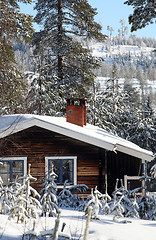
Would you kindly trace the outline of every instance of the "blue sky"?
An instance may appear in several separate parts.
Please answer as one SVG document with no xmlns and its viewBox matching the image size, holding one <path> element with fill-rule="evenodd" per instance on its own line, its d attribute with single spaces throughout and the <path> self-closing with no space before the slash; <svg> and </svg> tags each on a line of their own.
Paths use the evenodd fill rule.
<svg viewBox="0 0 156 240">
<path fill-rule="evenodd" d="M 126 21 L 126 26 L 128 26 L 129 30 L 129 34 L 131 34 L 130 31 L 130 26 L 128 23 L 128 16 L 133 12 L 133 8 L 124 4 L 125 0 L 88 0 L 88 1 L 92 7 L 96 7 L 97 9 L 98 14 L 96 15 L 95 20 L 101 24 L 103 28 L 103 32 L 104 34 L 108 34 L 107 29 L 107 25 L 111 26 L 114 30 L 113 35 L 114 36 L 118 34 L 118 29 L 121 27 L 120 20 L 123 19 Z M 154 24 L 150 24 L 144 28 L 136 31 L 137 32 L 132 32 L 138 37 L 149 37 L 156 38 L 156 25 Z M 35 15 L 35 10 L 34 12 L 33 7 L 35 5 L 23 5 L 22 3 L 21 7 L 21 11 L 33 15 Z M 38 28 L 35 24 L 35 27 L 38 31 Z"/>
</svg>

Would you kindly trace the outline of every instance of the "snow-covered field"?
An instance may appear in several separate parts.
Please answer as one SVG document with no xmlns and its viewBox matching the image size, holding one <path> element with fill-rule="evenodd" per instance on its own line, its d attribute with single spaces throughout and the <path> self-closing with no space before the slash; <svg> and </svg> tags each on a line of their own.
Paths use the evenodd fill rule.
<svg viewBox="0 0 156 240">
<path fill-rule="evenodd" d="M 155 82 L 147 80 L 147 83 L 145 88 L 144 88 L 146 93 L 150 93 L 151 90 L 154 94 L 156 91 L 156 80 Z M 105 90 L 107 85 L 106 82 L 111 78 L 107 77 L 108 78 L 104 77 L 96 77 L 96 82 L 100 84 L 100 88 L 103 90 Z M 140 90 L 140 84 L 138 80 L 136 79 L 132 79 L 131 82 L 132 82 L 132 86 L 138 90 L 139 92 Z M 118 82 L 120 86 L 122 90 L 124 86 L 124 84 L 125 79 L 124 78 L 120 78 L 119 77 Z"/>
<path fill-rule="evenodd" d="M 113 222 L 113 215 L 100 215 L 100 220 L 91 220 L 90 225 L 89 237 L 88 240 L 156 240 L 156 221 L 142 220 L 131 218 L 123 218 L 119 219 L 119 222 Z M 83 235 L 85 227 L 86 219 L 83 212 L 81 212 L 70 210 L 61 210 L 61 219 L 60 230 L 64 222 L 66 225 L 63 232 L 67 234 L 71 234 L 71 239 L 76 240 L 83 240 Z M 25 232 L 32 229 L 32 225 L 34 220 L 29 220 L 27 224 L 16 223 L 15 220 L 8 220 L 8 217 L 4 215 L 0 215 L 0 239 L 3 240 L 26 240 L 31 239 L 23 235 Z M 52 229 L 54 226 L 55 218 L 49 217 L 51 218 L 39 218 L 36 222 L 36 227 L 35 231 L 39 233 L 45 230 Z M 39 236 L 35 239 L 41 239 Z M 125 223 L 125 221 L 126 220 L 129 222 Z"/>
</svg>

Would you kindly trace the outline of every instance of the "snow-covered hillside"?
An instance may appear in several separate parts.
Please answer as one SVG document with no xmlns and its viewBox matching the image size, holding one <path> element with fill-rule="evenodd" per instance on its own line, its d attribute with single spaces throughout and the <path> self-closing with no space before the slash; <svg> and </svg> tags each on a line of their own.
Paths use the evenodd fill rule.
<svg viewBox="0 0 156 240">
<path fill-rule="evenodd" d="M 96 76 L 96 82 L 100 84 L 100 88 L 104 91 L 106 87 L 106 83 L 112 76 L 112 67 L 113 63 L 116 63 L 117 70 L 118 72 L 116 76 L 120 85 L 122 90 L 126 79 L 128 79 L 134 88 L 135 87 L 141 94 L 141 83 L 144 87 L 144 92 L 146 95 L 150 95 L 153 99 L 152 98 L 154 109 L 156 104 L 155 100 L 156 88 L 156 55 L 154 47 L 147 47 L 144 43 L 140 43 L 140 46 L 134 45 L 120 45 L 114 44 L 110 40 L 103 43 L 94 42 L 94 41 L 89 42 L 88 46 L 92 53 L 96 57 L 100 57 L 103 61 L 99 70 L 95 72 Z"/>
<path fill-rule="evenodd" d="M 105 43 L 93 43 L 95 44 L 90 44 L 89 48 L 92 50 L 94 56 L 101 57 L 106 61 L 108 61 L 115 57 L 119 56 L 120 55 L 124 56 L 128 55 L 129 57 L 129 61 L 132 62 L 137 59 L 137 58 L 142 56 L 147 57 L 148 57 L 148 60 L 151 59 L 153 53 L 154 56 L 154 48 L 148 47 L 141 47 L 130 45 L 122 45 L 108 46 L 108 44 L 106 49 L 106 45 L 103 44 Z"/>
<path fill-rule="evenodd" d="M 153 91 L 153 93 L 156 92 L 156 81 L 151 81 L 147 80 L 147 85 L 146 83 L 145 91 L 146 93 L 150 93 L 150 91 Z M 104 77 L 97 77 L 96 80 L 96 82 L 100 84 L 100 88 L 103 89 L 107 88 L 106 87 L 106 82 L 110 79 L 107 77 L 108 78 Z M 140 90 L 140 85 L 139 81 L 135 78 L 130 81 L 133 83 L 133 87 L 135 87 L 139 92 Z M 119 78 L 118 82 L 121 88 L 122 90 L 123 88 L 125 79 L 123 78 Z"/>
</svg>

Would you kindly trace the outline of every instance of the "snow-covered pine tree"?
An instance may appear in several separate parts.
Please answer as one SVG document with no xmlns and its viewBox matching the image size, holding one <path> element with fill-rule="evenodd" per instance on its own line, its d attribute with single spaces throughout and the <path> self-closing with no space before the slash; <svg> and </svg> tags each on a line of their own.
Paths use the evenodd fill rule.
<svg viewBox="0 0 156 240">
<path fill-rule="evenodd" d="M 49 217 L 56 217 L 58 215 L 59 211 L 57 197 L 56 195 L 57 191 L 57 186 L 55 182 L 55 179 L 57 176 L 54 171 L 52 165 L 52 170 L 50 174 L 46 176 L 45 180 L 43 184 L 43 187 L 40 193 L 41 195 L 40 202 L 42 206 L 42 209 L 41 216 L 47 216 L 47 213 Z"/>
<path fill-rule="evenodd" d="M 72 195 L 71 191 L 67 188 L 68 184 L 68 180 L 65 180 L 63 189 L 62 190 L 59 194 L 58 197 L 58 201 L 59 207 L 64 207 L 62 208 L 67 207 L 71 207 L 72 202 L 71 204 Z"/>
<path fill-rule="evenodd" d="M 99 66 L 99 61 L 93 57 L 88 49 L 82 47 L 81 42 L 75 37 L 94 38 L 102 41 L 106 38 L 101 32 L 101 26 L 94 21 L 94 17 L 97 13 L 95 9 L 90 6 L 87 0 L 71 0 L 65 0 L 50 1 L 37 0 L 35 8 L 37 10 L 37 14 L 35 18 L 36 23 L 43 25 L 43 30 L 35 34 L 34 37 L 33 42 L 37 49 L 41 49 L 44 44 L 44 54 L 49 54 L 50 52 L 51 57 L 49 59 L 50 63 L 49 80 L 56 77 L 58 82 L 57 88 L 63 84 L 65 86 L 64 95 L 60 97 L 74 96 L 73 95 L 77 96 L 81 96 L 86 95 L 88 88 L 92 83 L 94 78 L 93 69 Z M 36 50 L 36 54 L 39 55 L 39 54 Z M 46 81 L 46 78 L 42 80 Z"/>
<path fill-rule="evenodd" d="M 130 109 L 128 102 L 129 104 L 129 96 L 127 92 L 123 92 L 121 89 L 118 79 L 118 72 L 119 70 L 116 64 L 112 64 L 112 71 L 111 78 L 107 80 L 106 90 L 93 91 L 93 98 L 92 96 L 93 102 L 94 103 L 89 106 L 93 109 L 89 111 L 89 120 L 91 123 L 103 128 L 108 131 L 123 137 L 125 137 L 128 124 L 129 119 L 131 119 L 129 111 Z"/>
<path fill-rule="evenodd" d="M 19 180 L 23 180 L 23 182 L 19 188 L 18 188 L 16 194 L 15 192 L 15 197 L 14 204 L 11 208 L 9 212 L 9 218 L 17 218 L 17 223 L 21 222 L 25 222 L 28 218 L 37 218 L 38 216 L 38 212 L 37 212 L 41 207 L 40 203 L 38 200 L 38 199 L 40 196 L 36 190 L 30 186 L 30 182 L 36 180 L 36 178 L 32 177 L 30 173 L 30 168 L 31 164 L 29 164 L 28 167 L 28 174 L 22 177 L 19 177 Z"/>
<path fill-rule="evenodd" d="M 150 220 L 156 221 L 156 196 L 152 196 L 150 200 L 150 209 L 148 213 L 148 216 Z"/>
<path fill-rule="evenodd" d="M 101 208 L 102 210 L 102 203 L 100 199 L 101 198 L 103 197 L 103 194 L 98 191 L 97 186 L 96 186 L 94 191 L 94 193 L 92 188 L 91 190 L 91 194 L 88 198 L 86 202 L 86 207 L 85 205 L 84 211 L 86 216 L 88 215 L 88 211 L 90 207 L 92 207 L 92 211 L 91 218 L 94 219 L 99 219 L 99 212 Z"/>
<path fill-rule="evenodd" d="M 124 188 L 122 179 L 120 179 L 121 185 L 122 186 L 118 187 L 119 179 L 116 179 L 116 183 L 114 192 L 112 193 L 113 197 L 112 202 L 110 204 L 110 211 L 113 215 L 114 213 L 114 218 L 113 218 L 115 221 L 119 219 L 118 218 L 125 216 L 128 213 L 134 212 L 133 209 L 134 209 L 132 201 L 129 196 L 130 196 L 129 192 Z"/>
<path fill-rule="evenodd" d="M 132 24 L 131 29 L 132 32 L 138 30 L 136 29 L 144 28 L 146 25 L 151 24 L 155 22 L 154 20 L 156 16 L 155 14 L 156 4 L 155 0 L 151 1 L 147 0 L 129 0 L 124 3 L 131 6 L 133 6 L 134 13 L 129 16 L 129 23 Z"/>
<path fill-rule="evenodd" d="M 10 1 L 12 0 L 4 0 L 0 2 L 0 60 L 1 58 L 0 67 L 0 86 L 1 84 L 0 93 L 0 104 L 1 102 L 0 110 L 0 114 L 5 114 L 18 112 L 19 110 L 23 109 L 23 104 L 21 108 L 21 103 L 24 98 L 23 96 L 23 92 L 25 89 L 26 85 L 22 77 L 20 72 L 19 72 L 15 61 L 15 57 L 12 42 L 14 38 L 18 41 L 21 41 L 21 38 L 27 40 L 31 38 L 33 32 L 32 21 L 32 16 L 21 13 L 20 12 L 19 4 L 19 0 Z M 33 0 L 21 0 L 20 2 L 27 3 L 31 3 Z"/>
<path fill-rule="evenodd" d="M 67 179 L 64 183 L 64 186 L 62 192 L 61 190 L 58 196 L 58 201 L 59 207 L 64 207 L 76 209 L 83 209 L 84 205 L 84 203 L 82 199 L 77 195 L 77 193 L 81 193 L 85 192 L 88 188 L 85 184 L 80 184 L 69 187 L 67 187 L 68 185 L 68 181 Z"/>
<path fill-rule="evenodd" d="M 125 213 L 125 217 L 139 218 L 139 206 L 137 202 L 136 195 L 136 193 L 133 200 L 134 201 L 132 201 L 128 210 L 126 214 Z"/>
<path fill-rule="evenodd" d="M 155 119 L 154 113 L 151 107 L 150 106 L 149 99 L 147 99 L 143 108 L 137 109 L 136 116 L 136 118 L 134 115 L 134 121 L 130 124 L 128 129 L 127 130 L 127 139 L 133 142 L 143 148 L 149 150 L 153 151 L 155 154 L 156 150 L 155 143 L 156 138 L 156 134 Z"/>
<path fill-rule="evenodd" d="M 30 113 L 39 114 L 44 114 L 52 116 L 60 117 L 61 116 L 65 116 L 66 102 L 65 98 L 61 97 L 64 96 L 65 87 L 63 84 L 59 85 L 57 77 L 55 77 L 51 78 L 51 75 L 46 73 L 47 69 L 43 66 L 39 76 L 39 74 L 35 74 L 35 75 L 31 73 L 28 78 L 30 79 L 32 78 L 31 86 L 26 99 L 27 105 L 27 107 Z"/>
<path fill-rule="evenodd" d="M 150 174 L 153 179 L 156 179 L 156 164 L 154 164 L 151 168 L 150 170 Z"/>
<path fill-rule="evenodd" d="M 8 214 L 10 210 L 14 203 L 15 199 L 14 192 L 10 187 L 6 186 L 1 186 L 0 189 L 0 213 L 4 214 Z"/>
</svg>

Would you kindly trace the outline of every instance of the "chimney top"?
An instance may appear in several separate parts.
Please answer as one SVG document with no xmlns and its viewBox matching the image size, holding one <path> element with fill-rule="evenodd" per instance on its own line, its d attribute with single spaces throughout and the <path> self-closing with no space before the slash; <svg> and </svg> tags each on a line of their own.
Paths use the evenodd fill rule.
<svg viewBox="0 0 156 240">
<path fill-rule="evenodd" d="M 71 99 L 67 99 L 66 114 L 66 121 L 77 125 L 82 127 L 87 124 L 87 119 L 86 121 L 87 116 L 86 111 L 86 99 L 82 98 L 69 98 Z"/>
</svg>

